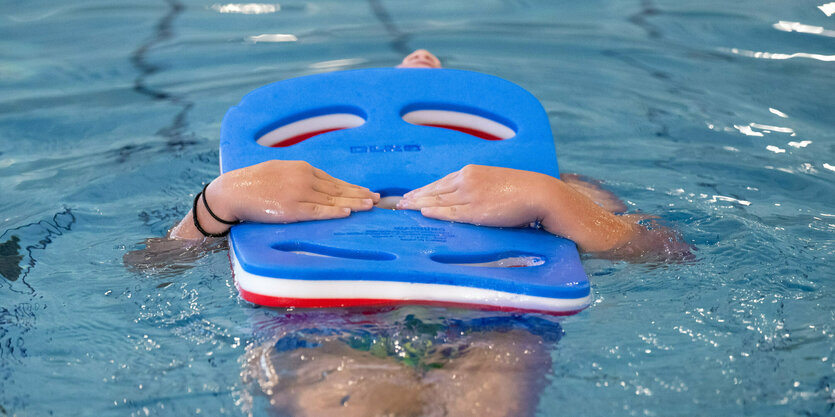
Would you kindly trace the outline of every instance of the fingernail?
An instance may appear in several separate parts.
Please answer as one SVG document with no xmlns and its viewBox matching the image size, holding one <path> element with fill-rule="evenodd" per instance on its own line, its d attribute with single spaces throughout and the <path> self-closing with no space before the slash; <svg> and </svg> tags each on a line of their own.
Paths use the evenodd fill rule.
<svg viewBox="0 0 835 417">
<path fill-rule="evenodd" d="M 363 205 L 373 205 L 374 203 L 375 202 L 371 199 L 362 199 Z"/>
</svg>

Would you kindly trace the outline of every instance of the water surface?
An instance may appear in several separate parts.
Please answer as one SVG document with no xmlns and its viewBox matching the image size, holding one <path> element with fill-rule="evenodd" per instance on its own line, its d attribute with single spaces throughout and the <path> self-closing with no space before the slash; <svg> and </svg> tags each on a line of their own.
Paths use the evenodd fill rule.
<svg viewBox="0 0 835 417">
<path fill-rule="evenodd" d="M 252 89 L 272 81 L 325 71 L 392 65 L 413 48 L 430 48 L 450 67 L 488 72 L 518 83 L 538 97 L 549 112 L 562 169 L 600 179 L 627 202 L 630 210 L 658 214 L 698 248 L 695 263 L 652 265 L 585 259 L 595 295 L 591 308 L 554 326 L 561 336 L 549 349 L 553 365 L 538 403 L 538 416 L 581 413 L 585 415 L 833 415 L 835 404 L 835 268 L 833 262 L 835 227 L 835 17 L 826 1 L 595 1 L 574 3 L 518 0 L 472 2 L 302 1 L 252 9 L 202 1 L 113 2 L 84 0 L 75 2 L 32 1 L 5 4 L 0 25 L 0 415 L 269 415 L 266 401 L 243 377 L 247 352 L 264 341 L 258 326 L 262 311 L 238 299 L 224 251 L 191 262 L 188 270 L 135 272 L 125 268 L 121 257 L 145 237 L 162 235 L 188 210 L 191 196 L 217 173 L 219 125 L 225 110 Z M 391 326 L 401 326 L 410 311 L 381 313 Z M 427 311 L 441 322 L 464 313 Z"/>
</svg>

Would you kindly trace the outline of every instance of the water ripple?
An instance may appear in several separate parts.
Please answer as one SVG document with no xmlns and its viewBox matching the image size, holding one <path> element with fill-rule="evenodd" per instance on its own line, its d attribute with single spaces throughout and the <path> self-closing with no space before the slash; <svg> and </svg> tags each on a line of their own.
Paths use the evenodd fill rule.
<svg viewBox="0 0 835 417">
<path fill-rule="evenodd" d="M 0 274 L 7 284 L 9 289 L 15 292 L 23 292 L 34 293 L 35 289 L 25 280 L 27 276 L 37 263 L 36 252 L 46 249 L 53 239 L 69 231 L 76 220 L 75 216 L 70 209 L 66 209 L 61 212 L 55 214 L 51 220 L 45 220 L 6 230 L 0 236 L 0 240 L 3 251 L 0 255 Z"/>
</svg>

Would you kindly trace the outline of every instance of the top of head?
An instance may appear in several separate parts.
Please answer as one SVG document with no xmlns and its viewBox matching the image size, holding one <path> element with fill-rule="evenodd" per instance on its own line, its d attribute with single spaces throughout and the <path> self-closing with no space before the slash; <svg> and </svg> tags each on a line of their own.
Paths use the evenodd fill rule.
<svg viewBox="0 0 835 417">
<path fill-rule="evenodd" d="M 246 95 L 239 105 L 230 109 L 223 120 L 221 136 L 221 168 L 223 172 L 274 159 L 304 160 L 338 178 L 377 190 L 388 188 L 411 189 L 424 185 L 468 164 L 492 165 L 540 172 L 554 176 L 558 175 L 556 156 L 547 115 L 537 99 L 519 86 L 494 76 L 461 70 L 436 69 L 378 68 L 318 74 L 285 80 L 264 86 Z"/>
</svg>

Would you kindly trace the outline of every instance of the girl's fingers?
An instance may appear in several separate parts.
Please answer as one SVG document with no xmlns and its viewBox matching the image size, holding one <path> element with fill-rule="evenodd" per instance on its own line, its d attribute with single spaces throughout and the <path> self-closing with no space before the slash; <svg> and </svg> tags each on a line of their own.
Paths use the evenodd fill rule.
<svg viewBox="0 0 835 417">
<path fill-rule="evenodd" d="M 424 186 L 411 191 L 405 194 L 403 198 L 411 198 L 420 197 L 433 194 L 443 194 L 453 192 L 458 188 L 454 181 L 459 176 L 459 171 L 456 171 L 436 181 Z"/>
<path fill-rule="evenodd" d="M 367 198 L 337 197 L 320 192 L 313 192 L 306 195 L 301 199 L 301 203 L 311 203 L 321 205 L 348 208 L 354 211 L 362 211 L 372 209 L 374 202 L 372 198 Z"/>
<path fill-rule="evenodd" d="M 466 203 L 463 199 L 461 193 L 452 192 L 450 193 L 438 194 L 415 197 L 405 198 L 398 203 L 397 208 L 402 209 L 411 209 L 415 210 L 427 207 L 445 207 L 459 205 Z"/>
<path fill-rule="evenodd" d="M 351 212 L 350 208 L 344 207 L 325 205 L 305 202 L 303 203 L 299 203 L 298 207 L 299 211 L 299 221 L 308 220 L 315 220 L 326 219 L 343 218 L 349 216 Z"/>
<path fill-rule="evenodd" d="M 314 175 L 316 178 L 327 181 L 332 182 L 353 188 L 357 188 L 361 189 L 368 190 L 367 188 L 356 185 L 350 183 L 331 176 L 324 171 L 320 169 L 314 167 L 313 169 Z"/>
<path fill-rule="evenodd" d="M 444 220 L 460 222 L 469 222 L 472 220 L 468 210 L 468 205 L 464 204 L 462 205 L 456 205 L 441 207 L 426 207 L 421 209 L 421 214 L 426 217 Z"/>
<path fill-rule="evenodd" d="M 458 186 L 456 183 L 449 181 L 439 180 L 423 187 L 416 189 L 404 194 L 404 198 L 409 200 L 436 195 L 453 193 L 458 190 Z"/>
<path fill-rule="evenodd" d="M 314 189 L 334 196 L 352 197 L 359 198 L 370 198 L 375 202 L 379 201 L 380 197 L 379 193 L 374 193 L 367 188 L 352 184 L 331 176 L 320 169 L 313 167 L 314 176 L 319 180 L 314 183 Z"/>
<path fill-rule="evenodd" d="M 457 184 L 449 183 L 443 184 L 433 183 L 423 187 L 412 191 L 404 195 L 404 198 L 410 200 L 438 195 L 448 194 L 456 192 L 458 188 Z"/>
<path fill-rule="evenodd" d="M 379 200 L 379 193 L 373 193 L 369 190 L 364 188 L 353 186 L 346 186 L 342 184 L 330 181 L 319 179 L 315 179 L 312 186 L 315 191 L 336 197 L 359 198 L 370 198 L 375 201 Z"/>
<path fill-rule="evenodd" d="M 374 205 L 374 200 L 369 198 L 364 199 L 362 198 L 352 198 L 336 197 L 335 200 L 334 205 L 340 207 L 346 207 L 353 211 L 366 211 L 371 209 Z"/>
</svg>

